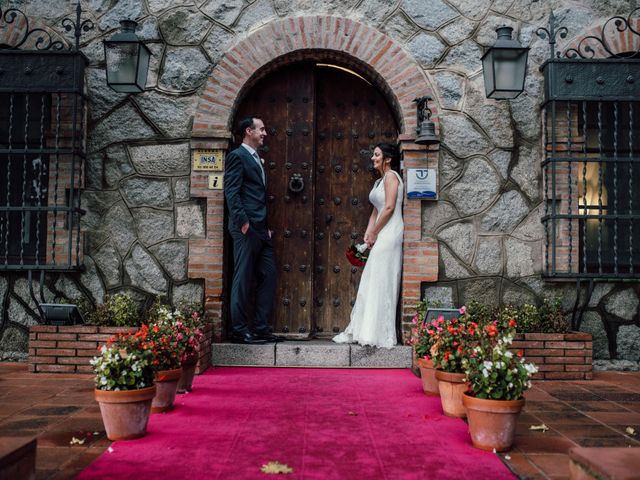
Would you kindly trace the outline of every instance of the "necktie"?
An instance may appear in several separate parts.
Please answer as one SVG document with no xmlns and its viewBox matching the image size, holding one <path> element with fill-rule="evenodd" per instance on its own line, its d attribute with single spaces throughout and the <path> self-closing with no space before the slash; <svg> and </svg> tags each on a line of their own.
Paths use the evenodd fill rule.
<svg viewBox="0 0 640 480">
<path fill-rule="evenodd" d="M 262 164 L 258 155 L 257 152 L 254 152 L 253 155 L 254 160 L 256 161 L 260 169 L 262 177 L 263 183 L 264 184 L 266 185 L 266 180 L 264 170 Z"/>
</svg>

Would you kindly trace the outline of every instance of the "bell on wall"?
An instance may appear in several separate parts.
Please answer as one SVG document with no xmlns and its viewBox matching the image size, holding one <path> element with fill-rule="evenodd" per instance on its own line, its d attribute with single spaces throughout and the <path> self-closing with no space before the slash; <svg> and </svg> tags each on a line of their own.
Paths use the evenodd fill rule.
<svg viewBox="0 0 640 480">
<path fill-rule="evenodd" d="M 417 104 L 418 127 L 416 132 L 417 134 L 415 143 L 421 145 L 429 145 L 438 144 L 439 140 L 435 131 L 435 125 L 431 118 L 432 113 L 428 106 L 428 101 L 433 99 L 427 95 L 414 100 Z"/>
</svg>

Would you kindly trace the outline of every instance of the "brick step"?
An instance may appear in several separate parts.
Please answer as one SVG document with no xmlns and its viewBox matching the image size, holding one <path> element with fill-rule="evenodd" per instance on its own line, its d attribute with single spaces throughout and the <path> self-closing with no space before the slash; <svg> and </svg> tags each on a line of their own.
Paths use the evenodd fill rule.
<svg viewBox="0 0 640 480">
<path fill-rule="evenodd" d="M 602 480 L 606 479 L 625 480 L 636 480 L 640 479 L 640 447 L 636 448 L 622 447 L 609 447 L 595 448 L 577 447 L 569 450 L 570 466 L 570 480 Z"/>
<path fill-rule="evenodd" d="M 286 341 L 275 344 L 271 343 L 263 345 L 249 345 L 226 343 L 212 345 L 212 364 L 220 366 L 237 365 L 248 366 L 300 367 L 351 368 L 412 368 L 412 351 L 411 347 L 399 345 L 391 348 L 364 347 L 359 345 L 336 344 L 329 341 L 317 340 L 308 341 Z"/>
<path fill-rule="evenodd" d="M 23 437 L 0 437 L 0 479 L 10 479 L 35 480 L 36 476 L 36 452 L 37 442 L 35 438 Z"/>
</svg>

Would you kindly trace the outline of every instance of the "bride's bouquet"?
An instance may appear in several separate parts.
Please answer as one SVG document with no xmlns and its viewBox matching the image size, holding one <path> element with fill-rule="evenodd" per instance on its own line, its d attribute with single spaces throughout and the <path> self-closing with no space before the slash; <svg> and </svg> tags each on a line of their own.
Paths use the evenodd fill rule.
<svg viewBox="0 0 640 480">
<path fill-rule="evenodd" d="M 345 254 L 347 259 L 352 265 L 357 267 L 361 267 L 365 265 L 368 258 L 369 253 L 367 243 L 361 244 L 352 244 L 347 250 Z"/>
</svg>

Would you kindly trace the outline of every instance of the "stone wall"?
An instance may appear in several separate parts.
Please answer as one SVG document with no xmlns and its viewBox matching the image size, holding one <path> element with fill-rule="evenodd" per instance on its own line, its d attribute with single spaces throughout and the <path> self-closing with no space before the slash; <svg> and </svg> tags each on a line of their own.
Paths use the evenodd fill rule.
<svg viewBox="0 0 640 480">
<path fill-rule="evenodd" d="M 573 308 L 576 296 L 575 285 L 546 283 L 541 280 L 543 232 L 540 222 L 542 203 L 540 104 L 543 84 L 538 68 L 548 56 L 548 44 L 533 33 L 547 22 L 551 6 L 559 22 L 570 30 L 565 42 L 616 14 L 626 15 L 639 4 L 635 0 L 294 0 L 92 0 L 82 4 L 97 28 L 82 35 L 82 51 L 88 56 L 87 91 L 90 103 L 88 158 L 82 203 L 88 212 L 82 220 L 87 236 L 84 273 L 74 276 L 58 275 L 47 277 L 45 292 L 49 300 L 60 295 L 100 302 L 104 295 L 128 290 L 142 304 L 161 294 L 171 300 L 203 301 L 204 285 L 201 277 L 188 278 L 189 243 L 207 237 L 206 202 L 191 196 L 189 147 L 195 110 L 211 71 L 232 48 L 261 26 L 287 17 L 322 14 L 348 17 L 386 34 L 417 62 L 434 93 L 441 141 L 437 162 L 440 200 L 422 203 L 422 240 L 439 242 L 439 282 L 422 284 L 427 298 L 458 306 L 473 298 L 492 304 L 534 302 L 545 296 L 561 295 L 566 310 Z M 594 359 L 616 356 L 637 363 L 640 350 L 639 289 L 633 285 L 597 285 L 583 323 L 583 330 L 594 334 Z M 485 100 L 480 61 L 483 48 L 495 42 L 495 26 L 511 25 L 524 45 L 531 45 L 526 91 L 514 101 Z M 117 94 L 106 87 L 102 41 L 112 35 L 123 17 L 139 21 L 138 34 L 153 52 L 146 92 L 136 95 Z M 36 323 L 36 309 L 24 277 L 0 276 L 0 358 L 25 356 L 28 327 Z M 62 33 L 61 19 L 71 14 L 74 6 L 45 0 L 9 0 L 6 4 L 17 7 Z"/>
</svg>

